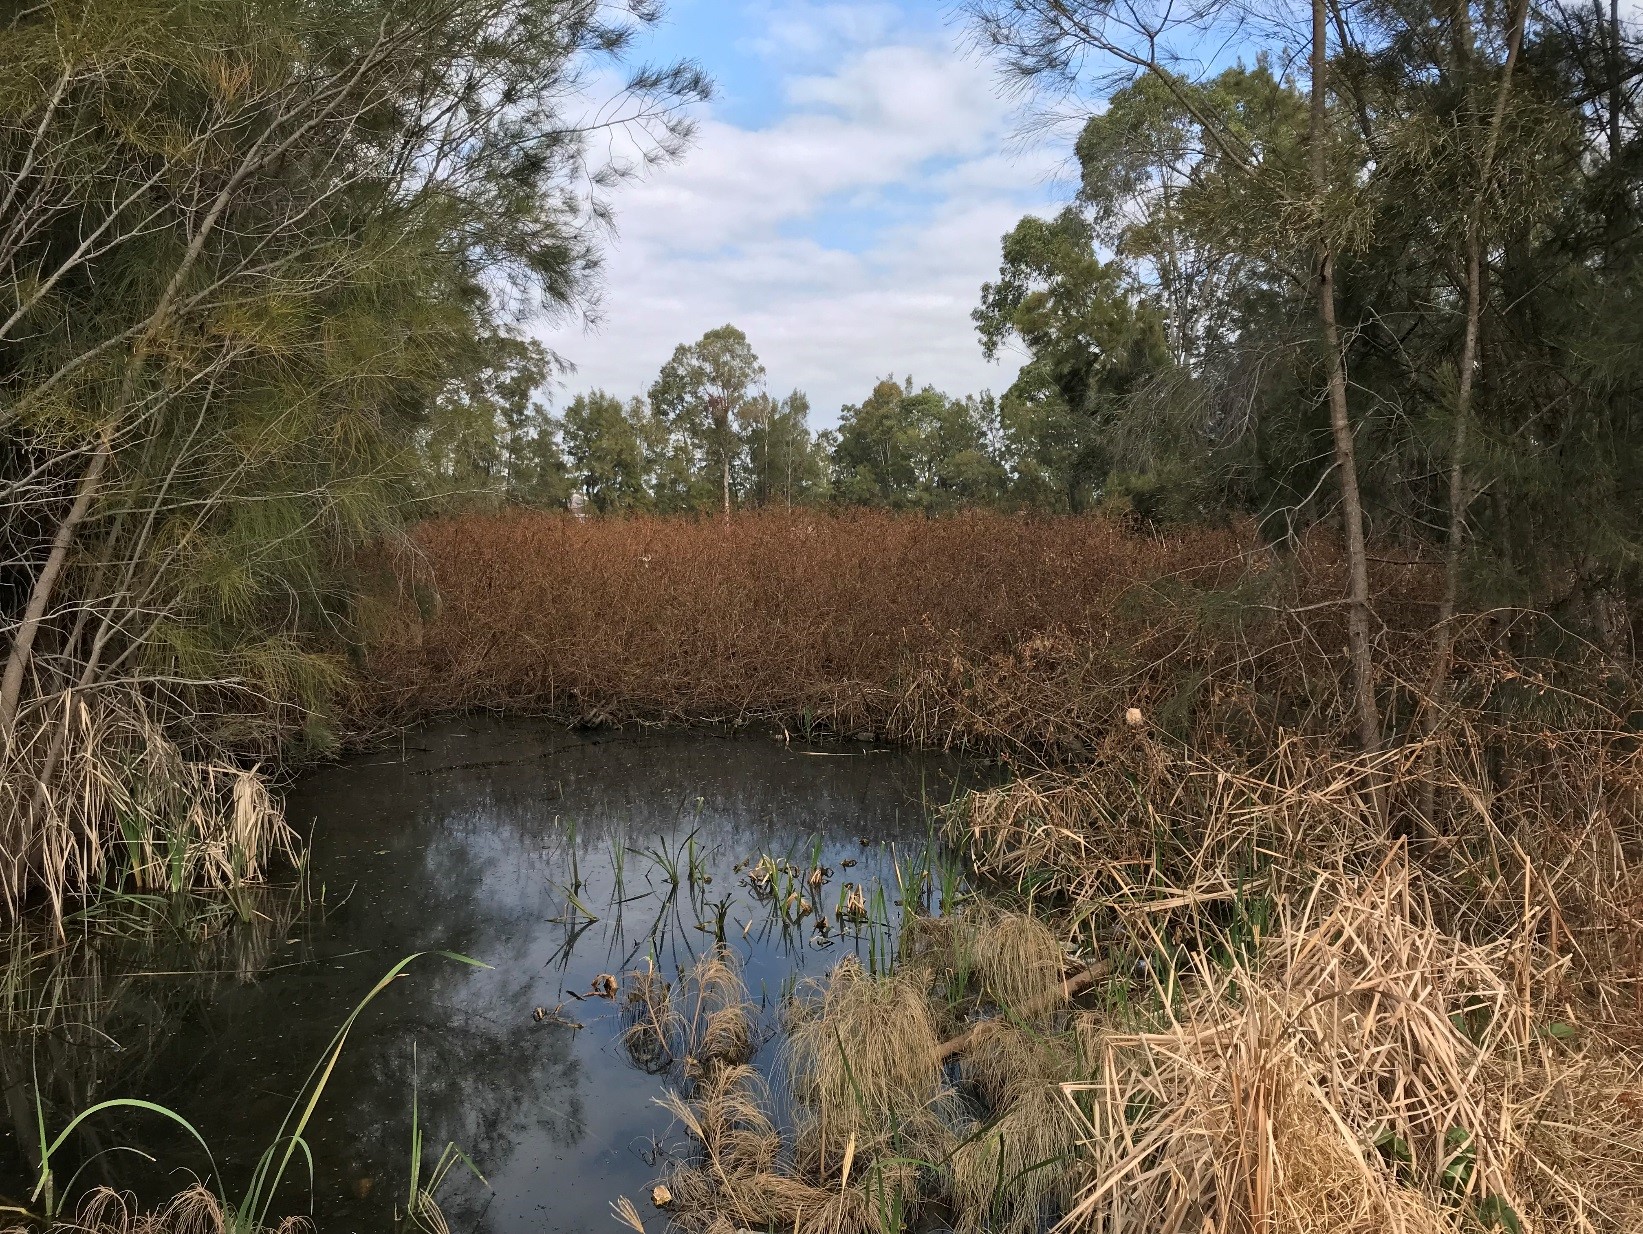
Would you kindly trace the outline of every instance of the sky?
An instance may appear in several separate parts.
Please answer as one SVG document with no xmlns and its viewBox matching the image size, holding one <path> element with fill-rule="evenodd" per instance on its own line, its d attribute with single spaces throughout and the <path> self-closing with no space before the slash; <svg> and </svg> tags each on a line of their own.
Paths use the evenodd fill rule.
<svg viewBox="0 0 1643 1234">
<path fill-rule="evenodd" d="M 675 346 L 729 321 L 743 330 L 766 367 L 771 393 L 808 392 L 815 429 L 835 424 L 841 404 L 860 402 L 883 375 L 908 376 L 956 395 L 1007 388 L 1021 359 L 984 360 L 970 316 L 983 282 L 997 274 L 1000 238 L 1026 212 L 1050 213 L 1073 192 L 1067 181 L 1066 138 L 1021 141 L 1013 103 L 1001 97 L 992 68 L 969 52 L 944 0 L 892 0 L 832 3 L 813 0 L 673 0 L 661 25 L 646 35 L 634 54 L 645 61 L 693 58 L 716 80 L 717 98 L 698 110 L 698 135 L 683 159 L 614 189 L 615 233 L 608 238 L 596 319 L 563 322 L 539 335 L 574 366 L 555 401 L 598 386 L 621 396 L 643 393 Z"/>
</svg>

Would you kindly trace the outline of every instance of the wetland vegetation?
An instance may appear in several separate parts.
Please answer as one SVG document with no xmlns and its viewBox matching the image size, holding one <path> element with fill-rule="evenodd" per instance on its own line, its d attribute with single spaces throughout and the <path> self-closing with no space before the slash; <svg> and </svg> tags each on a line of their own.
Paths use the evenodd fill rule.
<svg viewBox="0 0 1643 1234">
<path fill-rule="evenodd" d="M 0 6 L 0 909 L 6 926 L 0 988 L 0 1224 L 57 1234 L 254 1234 L 276 1230 L 576 1230 L 1182 1234 L 1627 1234 L 1643 1227 L 1643 757 L 1638 665 L 1643 147 L 1637 26 L 1614 4 L 1113 5 L 1100 0 L 974 0 L 960 7 L 974 44 L 1035 113 L 1077 117 L 1077 198 L 1011 229 L 973 317 L 984 352 L 1021 351 L 1021 373 L 996 400 L 888 379 L 813 435 L 802 390 L 776 398 L 749 336 L 729 324 L 681 345 L 634 399 L 587 390 L 556 412 L 544 394 L 567 370 L 529 331 L 590 302 L 614 192 L 630 174 L 683 155 L 711 83 L 695 64 L 636 65 L 635 40 L 660 9 L 565 0 L 49 0 Z M 592 120 L 573 101 L 616 81 Z"/>
</svg>

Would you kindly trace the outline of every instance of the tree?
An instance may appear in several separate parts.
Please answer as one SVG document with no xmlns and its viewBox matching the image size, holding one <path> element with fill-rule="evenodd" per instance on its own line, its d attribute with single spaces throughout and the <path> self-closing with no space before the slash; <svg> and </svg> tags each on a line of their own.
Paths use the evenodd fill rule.
<svg viewBox="0 0 1643 1234">
<path fill-rule="evenodd" d="M 1453 3 L 1306 6 L 1300 27 L 1286 30 L 1247 10 L 979 0 L 970 6 L 978 31 L 1016 77 L 1057 98 L 1095 96 L 1078 148 L 1083 176 L 1079 203 L 1097 241 L 1164 313 L 1173 357 L 1186 374 L 1179 401 L 1211 446 L 1210 476 L 1227 508 L 1251 510 L 1274 532 L 1320 518 L 1336 522 L 1347 550 L 1346 595 L 1354 725 L 1365 747 L 1384 739 L 1372 663 L 1375 622 L 1366 566 L 1369 530 L 1441 561 L 1445 582 L 1432 625 L 1432 659 L 1414 687 L 1381 679 L 1382 688 L 1411 693 L 1430 734 L 1448 693 L 1453 624 L 1469 603 L 1527 604 L 1555 611 L 1561 627 L 1583 627 L 1620 663 L 1631 624 L 1619 597 L 1642 595 L 1643 494 L 1626 477 L 1640 460 L 1636 413 L 1643 388 L 1634 305 L 1643 165 L 1637 161 L 1639 41 L 1614 13 L 1594 8 Z M 1178 70 L 1191 50 L 1237 21 L 1239 38 L 1308 48 L 1307 71 L 1296 80 L 1274 77 L 1263 60 L 1192 82 Z M 1004 416 L 1042 415 L 1055 382 L 1026 373 Z"/>
<path fill-rule="evenodd" d="M 744 415 L 748 480 L 747 488 L 755 504 L 762 506 L 780 504 L 790 507 L 817 498 L 825 488 L 825 456 L 818 451 L 808 428 L 809 400 L 802 391 L 795 390 L 779 402 L 764 394 L 757 395 Z"/>
<path fill-rule="evenodd" d="M 696 343 L 677 347 L 650 390 L 650 404 L 660 419 L 681 437 L 700 466 L 716 470 L 720 480 L 723 512 L 728 516 L 732 502 L 732 474 L 739 461 L 743 445 L 741 429 L 748 415 L 755 410 L 766 374 L 743 332 L 730 324 L 706 332 Z"/>
<path fill-rule="evenodd" d="M 432 496 L 443 502 L 510 500 L 526 504 L 555 505 L 563 502 L 570 489 L 551 414 L 538 396 L 551 376 L 563 368 L 563 362 L 540 344 L 505 332 L 476 341 L 463 355 L 451 357 L 452 372 L 438 396 L 438 410 L 419 437 L 426 483 Z"/>
<path fill-rule="evenodd" d="M 563 448 L 576 482 L 598 513 L 626 512 L 648 508 L 652 500 L 648 477 L 647 443 L 650 415 L 642 400 L 635 398 L 627 403 L 599 389 L 576 397 L 562 415 Z"/>
<path fill-rule="evenodd" d="M 844 407 L 831 451 L 834 498 L 856 504 L 935 510 L 997 500 L 1007 479 L 997 455 L 996 426 L 992 404 L 973 399 L 952 399 L 929 385 L 916 390 L 910 377 L 903 383 L 884 378 L 861 404 Z"/>
<path fill-rule="evenodd" d="M 354 604 L 346 563 L 359 543 L 392 534 L 426 486 L 423 449 L 459 418 L 476 428 L 490 409 L 489 442 L 466 438 L 467 459 L 481 470 L 521 475 L 542 429 L 526 388 L 534 359 L 509 328 L 530 311 L 566 311 L 585 295 L 598 256 L 581 187 L 608 178 L 584 158 L 585 133 L 558 111 L 588 58 L 620 54 L 633 33 L 586 4 L 532 0 L 230 0 L 208 5 L 92 0 L 86 4 L 11 6 L 0 45 L 0 606 L 7 654 L 0 678 L 0 900 L 13 906 L 31 877 L 55 870 L 55 886 L 95 879 L 120 828 L 221 816 L 220 779 L 192 773 L 173 738 L 204 754 L 272 743 L 296 726 L 323 740 L 317 714 Z M 707 91 L 699 72 L 686 65 L 634 73 L 609 119 L 662 157 L 689 135 L 678 109 Z M 164 769 L 111 776 L 129 799 L 80 800 L 61 774 L 78 741 L 81 756 Z M 46 837 L 63 858 L 41 865 Z M 235 858 L 254 872 L 255 848 Z"/>
<path fill-rule="evenodd" d="M 1130 288 L 1121 265 L 1098 256 L 1093 228 L 1078 210 L 1068 208 L 1051 221 L 1028 215 L 1004 239 L 999 280 L 982 287 L 981 304 L 973 313 L 985 353 L 991 360 L 1009 340 L 1020 340 L 1030 358 L 1002 403 L 1005 430 L 1019 455 L 1034 460 L 1034 472 L 1058 490 L 1073 513 L 1084 509 L 1091 489 L 1101 485 L 1112 466 L 1111 435 L 1134 391 L 1169 368 L 1162 316 Z"/>
<path fill-rule="evenodd" d="M 1242 221 L 1247 243 L 1284 276 L 1314 288 L 1319 341 L 1348 562 L 1348 632 L 1359 740 L 1368 749 L 1380 744 L 1380 724 L 1369 635 L 1371 619 L 1363 509 L 1347 395 L 1347 378 L 1336 308 L 1335 263 L 1338 250 L 1352 239 L 1361 219 L 1359 179 L 1341 170 L 1359 153 L 1346 126 L 1332 124 L 1328 103 L 1328 60 L 1324 0 L 1312 0 L 1310 116 L 1304 166 L 1296 165 L 1288 142 L 1269 147 L 1251 141 L 1234 114 L 1214 112 L 1204 94 L 1176 71 L 1185 43 L 1201 40 L 1226 11 L 1217 4 L 1184 12 L 1166 3 L 1112 7 L 1098 0 L 974 0 L 968 9 L 980 37 L 1019 79 L 1060 94 L 1080 89 L 1086 65 L 1096 64 L 1106 93 L 1148 77 L 1188 116 L 1254 209 L 1224 221 L 1231 231 Z M 1294 250 L 1296 240 L 1311 241 L 1310 269 L 1302 270 Z"/>
</svg>

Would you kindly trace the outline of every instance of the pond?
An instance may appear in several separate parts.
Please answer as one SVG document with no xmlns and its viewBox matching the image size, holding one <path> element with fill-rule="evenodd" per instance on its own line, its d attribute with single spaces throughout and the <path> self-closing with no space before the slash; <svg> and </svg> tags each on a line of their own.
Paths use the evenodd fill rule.
<svg viewBox="0 0 1643 1234">
<path fill-rule="evenodd" d="M 307 774 L 287 797 L 288 817 L 313 839 L 306 898 L 268 894 L 248 903 L 249 922 L 191 942 L 197 924 L 64 952 L 78 959 L 10 980 L 12 1009 L 29 1000 L 45 1028 L 5 1038 L 7 1129 L 0 1141 L 0 1197 L 28 1194 L 27 1138 L 37 1083 L 53 1129 L 95 1100 L 135 1096 L 176 1110 L 203 1135 L 233 1200 L 340 1023 L 392 964 L 412 952 L 450 950 L 486 963 L 484 970 L 431 954 L 418 960 L 362 1013 L 314 1116 L 312 1208 L 320 1231 L 386 1230 L 407 1183 L 414 1102 L 430 1162 L 448 1140 L 470 1155 L 488 1185 L 457 1168 L 438 1197 L 454 1230 L 504 1234 L 613 1228 L 609 1203 L 624 1193 L 643 1205 L 669 1125 L 656 1101 L 676 1077 L 638 1066 L 623 1046 L 623 996 L 599 997 L 598 980 L 655 966 L 670 979 L 723 939 L 739 960 L 766 1039 L 778 1036 L 781 998 L 852 953 L 868 968 L 885 962 L 904 902 L 937 912 L 957 893 L 956 866 L 933 839 L 931 813 L 974 775 L 955 760 L 857 743 L 811 746 L 711 733 L 570 732 L 545 722 L 470 720 L 423 729 L 398 746 Z M 98 1117 L 65 1153 L 58 1179 L 89 1160 L 77 1187 L 104 1180 L 154 1200 L 208 1171 L 203 1152 L 156 1115 L 119 1109 Z M 297 1165 L 276 1212 L 308 1210 L 305 1168 Z M 766 1040 L 756 1062 L 779 1066 L 779 1041 Z M 816 865 L 829 875 L 818 889 L 806 880 Z"/>
</svg>

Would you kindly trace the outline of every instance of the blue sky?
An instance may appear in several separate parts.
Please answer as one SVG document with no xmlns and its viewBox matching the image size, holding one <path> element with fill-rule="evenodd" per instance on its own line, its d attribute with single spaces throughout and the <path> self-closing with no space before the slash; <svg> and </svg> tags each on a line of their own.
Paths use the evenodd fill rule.
<svg viewBox="0 0 1643 1234">
<path fill-rule="evenodd" d="M 578 368 L 564 383 L 566 393 L 597 386 L 621 395 L 642 393 L 675 345 L 729 320 L 747 332 L 777 394 L 799 387 L 811 395 L 815 427 L 834 424 L 841 403 L 860 401 L 883 374 L 907 375 L 957 394 L 1007 387 L 1017 364 L 984 362 L 969 317 L 982 282 L 997 272 L 999 238 L 1024 212 L 1047 212 L 1068 195 L 1063 141 L 1018 142 L 1012 104 L 1000 98 L 990 66 L 970 55 L 940 0 L 853 3 L 674 0 L 662 25 L 636 51 L 646 60 L 694 58 L 717 80 L 719 98 L 700 111 L 697 142 L 680 163 L 653 170 L 612 193 L 618 229 L 608 243 L 603 294 L 595 323 L 565 322 L 542 337 Z"/>
</svg>

